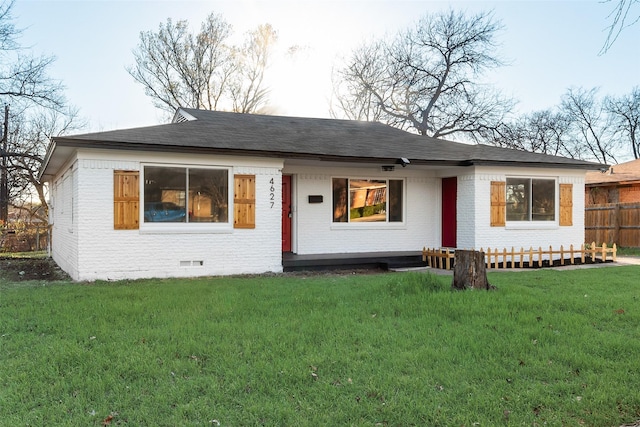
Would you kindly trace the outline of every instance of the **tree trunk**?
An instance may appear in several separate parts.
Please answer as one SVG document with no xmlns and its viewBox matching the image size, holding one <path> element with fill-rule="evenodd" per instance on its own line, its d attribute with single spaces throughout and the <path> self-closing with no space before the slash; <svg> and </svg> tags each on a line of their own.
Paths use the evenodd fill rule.
<svg viewBox="0 0 640 427">
<path fill-rule="evenodd" d="M 452 286 L 452 288 L 457 290 L 474 289 L 492 289 L 487 279 L 485 260 L 485 256 L 484 252 L 465 250 L 455 250 L 455 265 Z"/>
</svg>

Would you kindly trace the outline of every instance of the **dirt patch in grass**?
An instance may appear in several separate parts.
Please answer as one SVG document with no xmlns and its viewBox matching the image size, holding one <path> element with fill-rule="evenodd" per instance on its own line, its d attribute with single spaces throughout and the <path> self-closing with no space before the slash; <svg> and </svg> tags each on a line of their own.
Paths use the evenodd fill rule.
<svg viewBox="0 0 640 427">
<path fill-rule="evenodd" d="M 38 280 L 53 281 L 70 280 L 69 276 L 57 266 L 57 264 L 50 258 L 0 258 L 0 278 L 9 281 L 19 281 Z"/>
</svg>

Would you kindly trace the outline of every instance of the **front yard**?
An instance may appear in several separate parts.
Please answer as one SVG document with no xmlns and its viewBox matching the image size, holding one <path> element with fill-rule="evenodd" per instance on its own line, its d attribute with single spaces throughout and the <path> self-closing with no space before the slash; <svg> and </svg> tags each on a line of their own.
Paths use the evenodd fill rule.
<svg viewBox="0 0 640 427">
<path fill-rule="evenodd" d="M 565 271 L 549 270 L 489 273 L 489 280 L 498 290 L 489 292 L 450 292 L 450 277 L 414 273 L 294 275 L 81 283 L 0 276 L 0 425 L 75 426 L 295 425 L 430 426 L 562 425 L 617 426 L 640 419 L 640 282 L 640 267 L 632 266 Z"/>
</svg>

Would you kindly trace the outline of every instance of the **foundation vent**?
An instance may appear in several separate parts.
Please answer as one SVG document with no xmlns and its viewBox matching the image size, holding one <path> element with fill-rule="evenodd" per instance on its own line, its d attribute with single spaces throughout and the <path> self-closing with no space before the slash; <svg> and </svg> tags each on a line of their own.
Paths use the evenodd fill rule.
<svg viewBox="0 0 640 427">
<path fill-rule="evenodd" d="M 200 267 L 204 265 L 204 261 L 202 260 L 187 260 L 183 261 L 179 262 L 180 267 L 184 268 L 193 267 Z"/>
</svg>

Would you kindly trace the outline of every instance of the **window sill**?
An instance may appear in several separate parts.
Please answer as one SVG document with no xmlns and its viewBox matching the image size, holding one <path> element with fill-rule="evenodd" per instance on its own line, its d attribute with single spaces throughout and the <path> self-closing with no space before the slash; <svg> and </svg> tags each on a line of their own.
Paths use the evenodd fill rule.
<svg viewBox="0 0 640 427">
<path fill-rule="evenodd" d="M 560 228 L 557 222 L 544 222 L 526 221 L 520 222 L 507 222 L 504 229 L 511 230 L 523 230 L 527 229 L 534 230 L 556 230 Z"/>
<path fill-rule="evenodd" d="M 195 224 L 162 224 L 152 225 L 146 224 L 140 226 L 139 233 L 142 234 L 229 234 L 233 233 L 233 226 L 230 224 Z"/>
<path fill-rule="evenodd" d="M 405 223 L 388 223 L 332 223 L 330 229 L 333 230 L 403 230 L 407 228 Z"/>
</svg>

